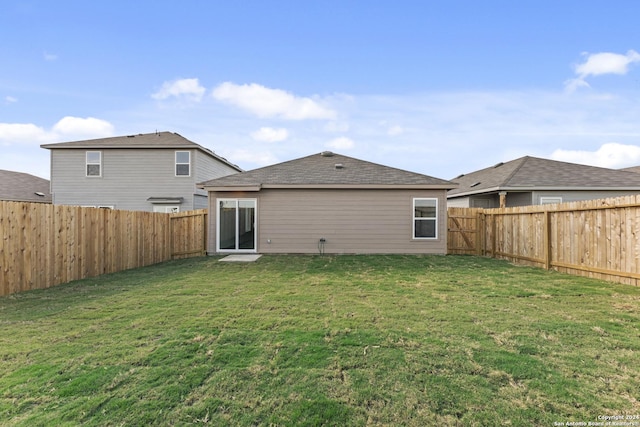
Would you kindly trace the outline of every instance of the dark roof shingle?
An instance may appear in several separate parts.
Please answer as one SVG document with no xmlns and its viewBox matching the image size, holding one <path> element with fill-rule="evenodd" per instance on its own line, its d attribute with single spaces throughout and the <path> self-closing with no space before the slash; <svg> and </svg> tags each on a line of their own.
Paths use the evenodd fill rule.
<svg viewBox="0 0 640 427">
<path fill-rule="evenodd" d="M 45 179 L 25 173 L 4 170 L 0 170 L 0 200 L 13 201 L 30 202 L 51 203 L 52 199 L 50 192 L 50 182 Z"/>
<path fill-rule="evenodd" d="M 515 190 L 513 189 L 532 190 L 537 188 L 554 189 L 609 189 L 614 190 L 626 188 L 640 188 L 640 174 L 627 171 L 617 170 L 526 156 L 517 159 L 457 177 L 451 180 L 459 184 L 458 188 L 449 191 L 448 197 L 464 194 L 474 194 L 505 189 Z"/>
<path fill-rule="evenodd" d="M 452 182 L 416 173 L 377 164 L 333 153 L 325 152 L 261 168 L 200 183 L 198 187 L 273 186 L 330 186 L 335 185 L 374 186 L 378 185 L 383 186 L 406 185 L 445 188 L 452 188 L 456 186 Z"/>
<path fill-rule="evenodd" d="M 49 149 L 109 149 L 113 148 L 130 149 L 186 149 L 191 148 L 200 150 L 210 156 L 215 158 L 239 171 L 243 171 L 237 165 L 233 164 L 226 159 L 216 154 L 211 150 L 185 138 L 179 134 L 165 131 L 153 133 L 103 138 L 41 145 L 42 148 Z"/>
</svg>

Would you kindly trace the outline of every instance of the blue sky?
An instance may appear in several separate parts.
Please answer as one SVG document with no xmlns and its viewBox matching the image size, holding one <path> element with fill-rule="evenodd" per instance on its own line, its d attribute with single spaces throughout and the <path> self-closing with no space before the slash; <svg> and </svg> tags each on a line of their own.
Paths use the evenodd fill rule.
<svg viewBox="0 0 640 427">
<path fill-rule="evenodd" d="M 170 130 L 209 148 L 247 170 L 326 150 L 446 179 L 501 162 L 528 155 L 615 168 L 640 165 L 640 3 L 633 0 L 583 1 L 348 1 L 87 1 L 1 0 L 0 11 L 0 168 L 49 177 L 49 152 L 39 144 Z"/>
</svg>

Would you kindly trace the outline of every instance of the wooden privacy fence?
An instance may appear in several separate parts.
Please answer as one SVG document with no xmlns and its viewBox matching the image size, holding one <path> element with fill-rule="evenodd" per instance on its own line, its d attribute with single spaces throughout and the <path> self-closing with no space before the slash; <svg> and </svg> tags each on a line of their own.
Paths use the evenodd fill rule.
<svg viewBox="0 0 640 427">
<path fill-rule="evenodd" d="M 32 203 L 0 202 L 0 296 L 28 290 L 45 288 L 74 280 L 158 263 L 177 257 L 196 256 L 206 254 L 204 230 L 198 223 L 206 224 L 206 210 L 175 214 L 171 214 L 102 209 Z"/>
<path fill-rule="evenodd" d="M 477 209 L 449 208 L 449 253 L 463 253 L 483 255 L 505 259 L 518 263 L 552 269 L 566 273 L 604 279 L 638 286 L 640 279 L 640 195 L 616 198 L 585 201 L 560 204 L 499 209 Z"/>
<path fill-rule="evenodd" d="M 208 212 L 205 208 L 198 210 L 190 211 L 170 215 L 171 245 L 172 251 L 171 256 L 173 259 L 180 258 L 185 258 L 197 256 L 205 256 L 207 244 L 207 220 Z"/>
</svg>

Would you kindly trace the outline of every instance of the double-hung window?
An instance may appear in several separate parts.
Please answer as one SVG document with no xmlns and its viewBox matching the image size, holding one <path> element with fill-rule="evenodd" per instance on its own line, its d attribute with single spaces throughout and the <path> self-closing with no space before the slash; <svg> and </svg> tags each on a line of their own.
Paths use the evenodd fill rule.
<svg viewBox="0 0 640 427">
<path fill-rule="evenodd" d="M 102 156 L 100 151 L 86 151 L 86 177 L 101 177 L 101 164 Z"/>
<path fill-rule="evenodd" d="M 413 205 L 414 210 L 413 221 L 413 239 L 437 239 L 438 219 L 438 200 L 434 198 L 413 198 Z"/>
<path fill-rule="evenodd" d="M 190 176 L 190 151 L 175 151 L 175 176 Z"/>
</svg>

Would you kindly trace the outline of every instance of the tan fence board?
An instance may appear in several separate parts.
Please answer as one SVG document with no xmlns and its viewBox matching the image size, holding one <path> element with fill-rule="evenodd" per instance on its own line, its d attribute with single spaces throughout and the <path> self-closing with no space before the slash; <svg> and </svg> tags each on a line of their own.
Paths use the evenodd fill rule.
<svg viewBox="0 0 640 427">
<path fill-rule="evenodd" d="M 516 263 L 555 269 L 559 271 L 636 285 L 640 279 L 640 196 L 629 196 L 618 198 L 576 202 L 554 205 L 493 209 L 450 208 L 448 213 L 459 222 L 465 217 L 464 229 L 476 230 L 473 240 L 474 248 L 469 248 L 469 241 L 464 244 L 464 251 L 460 251 L 460 239 L 454 235 L 461 232 L 450 217 L 449 242 L 456 245 L 449 253 L 475 253 L 509 260 Z"/>
<path fill-rule="evenodd" d="M 171 214 L 101 209 L 34 203 L 0 202 L 0 295 L 45 288 L 78 279 L 162 262 L 178 257 L 200 256 L 206 254 L 206 210 L 194 211 L 175 215 Z M 171 247 L 172 236 L 181 245 L 177 248 Z"/>
</svg>

